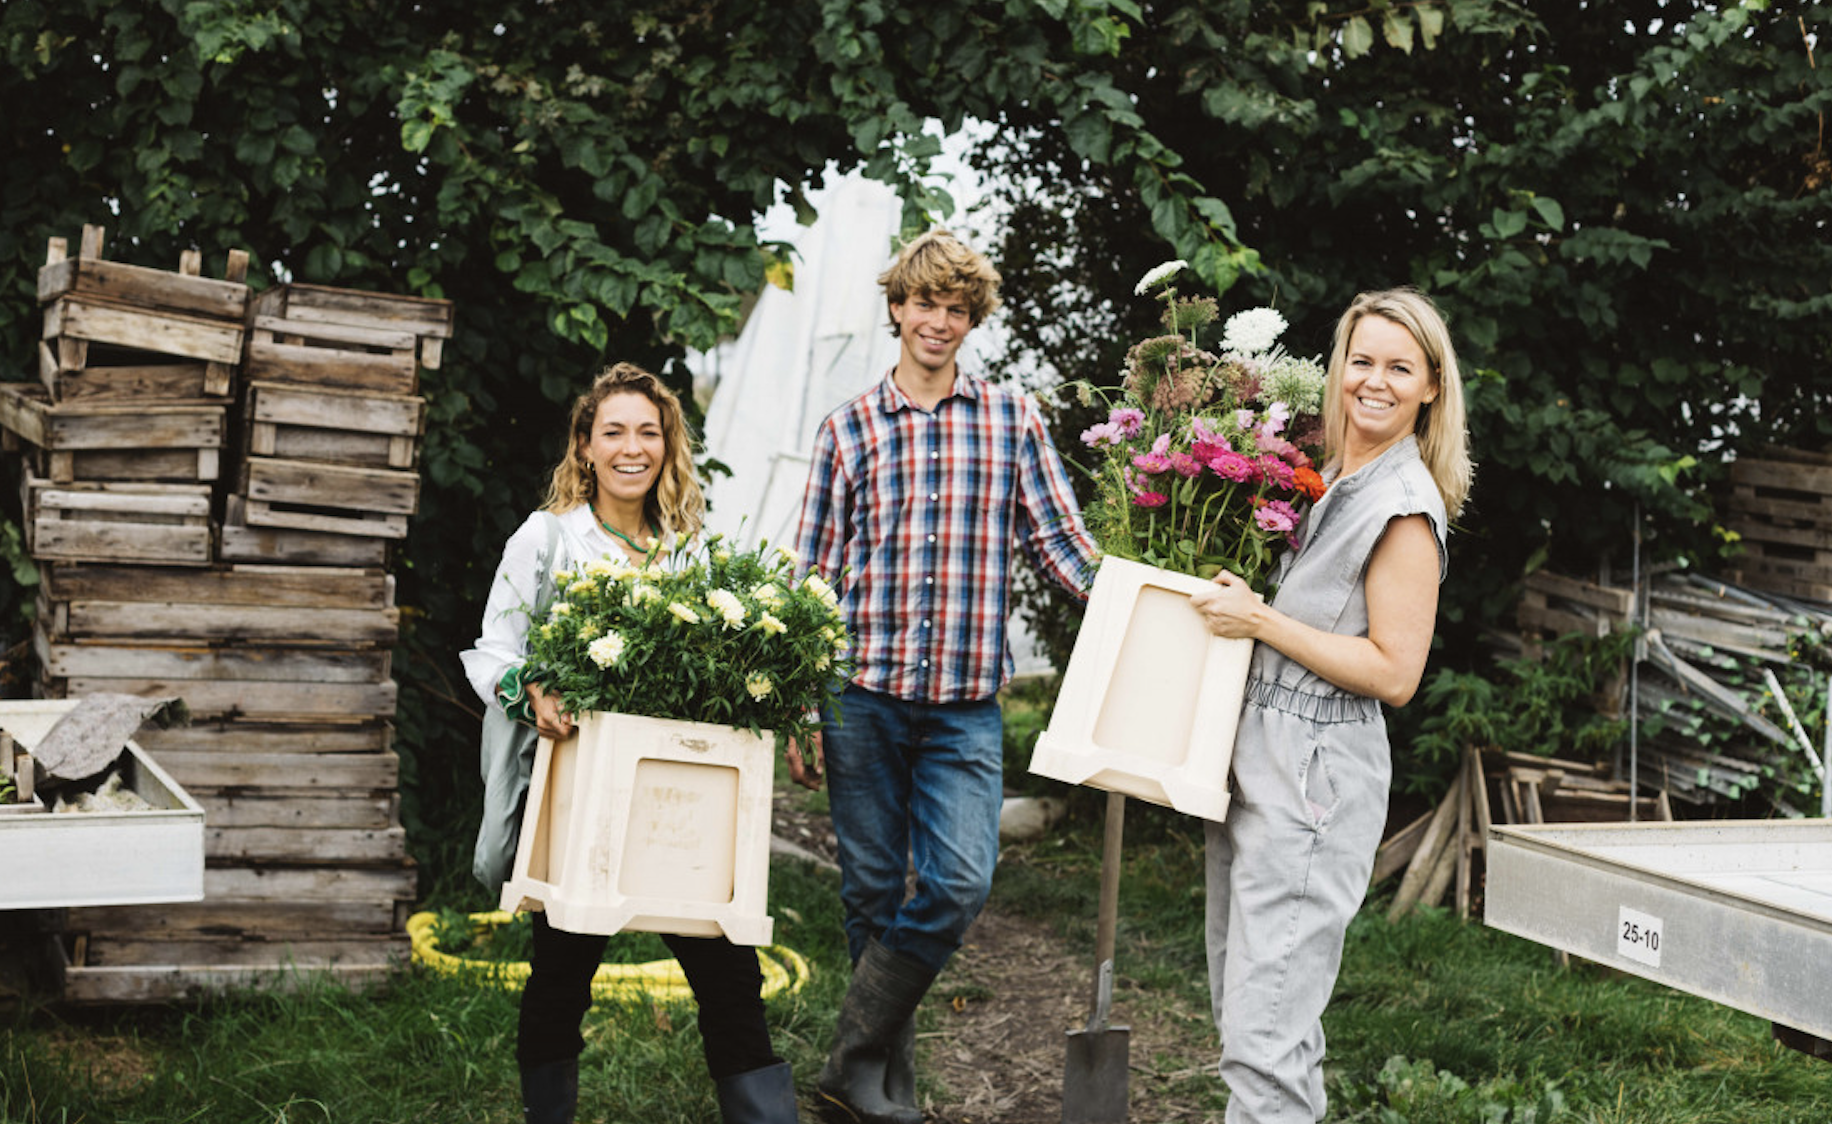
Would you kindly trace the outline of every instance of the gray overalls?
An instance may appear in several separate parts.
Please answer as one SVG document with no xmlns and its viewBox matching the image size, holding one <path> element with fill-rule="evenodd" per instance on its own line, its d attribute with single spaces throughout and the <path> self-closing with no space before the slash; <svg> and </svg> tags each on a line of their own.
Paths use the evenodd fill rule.
<svg viewBox="0 0 1832 1124">
<path fill-rule="evenodd" d="M 1264 643 L 1256 647 L 1232 762 L 1233 796 L 1226 822 L 1207 824 L 1207 942 L 1213 1012 L 1222 1039 L 1220 1074 L 1230 1089 L 1227 1124 L 1312 1124 L 1324 1117 L 1322 1014 L 1335 983 L 1347 926 L 1362 902 L 1384 826 L 1391 769 L 1384 721 L 1377 701 L 1333 686 Z M 1437 537 L 1442 582 L 1445 563 L 1445 509 L 1412 436 L 1407 436 L 1368 465 L 1330 487 L 1297 528 L 1302 546 L 1281 563 L 1273 606 L 1289 616 L 1328 632 L 1365 636 L 1369 629 L 1364 577 L 1371 554 L 1394 517 L 1426 514 Z"/>
</svg>

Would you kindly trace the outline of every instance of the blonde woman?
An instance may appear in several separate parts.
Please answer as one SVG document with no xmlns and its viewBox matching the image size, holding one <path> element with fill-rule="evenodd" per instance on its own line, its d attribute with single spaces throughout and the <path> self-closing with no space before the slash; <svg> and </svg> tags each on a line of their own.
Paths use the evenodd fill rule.
<svg viewBox="0 0 1832 1124">
<path fill-rule="evenodd" d="M 552 474 L 545 503 L 510 537 L 488 597 L 480 638 L 462 657 L 468 679 L 487 706 L 484 742 L 485 811 L 473 871 L 492 890 L 501 885 L 513 859 L 537 735 L 562 740 L 575 730 L 564 699 L 523 675 L 531 612 L 551 598 L 551 572 L 613 554 L 638 565 L 658 564 L 673 541 L 693 538 L 700 529 L 704 503 L 691 458 L 690 438 L 678 398 L 653 375 L 628 362 L 608 368 L 574 404 L 565 454 Z M 773 1052 L 760 993 L 763 980 L 755 950 L 725 940 L 667 935 L 663 939 L 683 968 L 698 1002 L 704 1052 L 726 1124 L 795 1124 L 797 1113 L 790 1067 Z M 535 912 L 530 976 L 523 993 L 516 1045 L 526 1119 L 531 1124 L 572 1122 L 577 1101 L 581 1019 L 591 1004 L 591 984 L 608 938 L 557 930 Z"/>
<path fill-rule="evenodd" d="M 1420 683 L 1435 624 L 1439 586 L 1446 571 L 1448 523 L 1460 510 L 1471 479 L 1460 374 L 1446 325 L 1434 305 L 1419 292 L 1400 289 L 1360 294 L 1337 323 L 1325 392 L 1325 493 L 1306 513 L 1297 531 L 1299 547 L 1281 563 L 1274 599 L 1262 603 L 1235 574 L 1218 574 L 1214 588 L 1191 598 L 1214 634 L 1258 640 L 1233 758 L 1234 797 L 1226 822 L 1207 824 L 1207 937 L 1213 1010 L 1222 1042 L 1220 1073 L 1230 1090 L 1227 1124 L 1265 1124 L 1321 1120 L 1325 1113 L 1322 1015 L 1337 977 L 1346 927 L 1361 904 L 1384 823 L 1391 769 L 1381 704 L 1404 706 Z"/>
</svg>

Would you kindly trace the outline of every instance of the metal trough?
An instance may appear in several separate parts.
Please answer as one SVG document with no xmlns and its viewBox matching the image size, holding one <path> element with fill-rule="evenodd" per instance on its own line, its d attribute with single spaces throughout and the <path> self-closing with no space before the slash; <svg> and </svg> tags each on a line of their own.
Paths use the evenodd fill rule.
<svg viewBox="0 0 1832 1124">
<path fill-rule="evenodd" d="M 1832 820 L 1493 826 L 1488 843 L 1485 922 L 1494 928 L 1825 1038 L 1832 1039 Z"/>
</svg>

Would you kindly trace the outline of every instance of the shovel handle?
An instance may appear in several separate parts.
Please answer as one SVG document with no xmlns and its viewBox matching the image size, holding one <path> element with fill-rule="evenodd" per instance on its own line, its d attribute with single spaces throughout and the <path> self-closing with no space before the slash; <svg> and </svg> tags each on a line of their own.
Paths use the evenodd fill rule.
<svg viewBox="0 0 1832 1124">
<path fill-rule="evenodd" d="M 1114 958 L 1116 938 L 1118 893 L 1121 868 L 1121 848 L 1125 811 L 1125 796 L 1109 791 L 1106 805 L 1098 908 L 1096 966 L 1110 963 Z M 1097 977 L 1096 986 L 1098 993 L 1099 981 Z"/>
</svg>

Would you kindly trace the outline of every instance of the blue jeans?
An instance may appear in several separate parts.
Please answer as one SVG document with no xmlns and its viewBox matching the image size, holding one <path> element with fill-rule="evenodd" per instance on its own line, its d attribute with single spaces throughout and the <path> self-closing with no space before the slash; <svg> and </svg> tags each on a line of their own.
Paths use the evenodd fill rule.
<svg viewBox="0 0 1832 1124">
<path fill-rule="evenodd" d="M 987 900 L 998 853 L 998 821 L 1002 797 L 1002 718 L 996 700 L 938 704 L 907 701 L 851 685 L 823 713 L 823 741 L 832 819 L 837 839 L 848 946 L 855 963 L 873 938 L 887 949 L 940 971 Z M 914 864 L 915 890 L 905 901 L 906 871 Z"/>
</svg>

